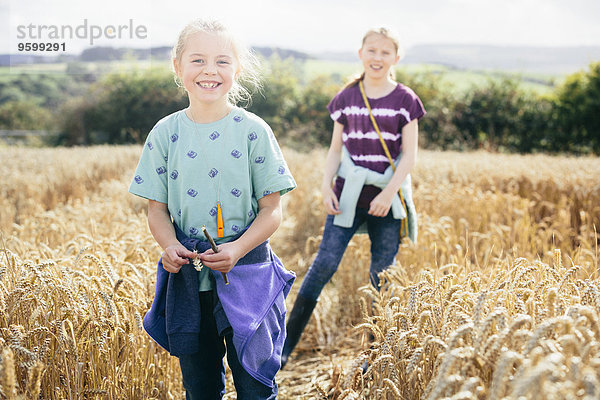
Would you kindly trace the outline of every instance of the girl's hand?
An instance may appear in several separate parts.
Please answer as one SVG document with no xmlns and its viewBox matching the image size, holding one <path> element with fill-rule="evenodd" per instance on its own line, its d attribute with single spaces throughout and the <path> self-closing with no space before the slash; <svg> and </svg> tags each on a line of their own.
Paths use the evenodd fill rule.
<svg viewBox="0 0 600 400">
<path fill-rule="evenodd" d="M 334 215 L 342 213 L 339 207 L 339 203 L 336 195 L 331 187 L 322 187 L 323 203 L 327 214 Z"/>
<path fill-rule="evenodd" d="M 371 201 L 368 213 L 373 216 L 380 217 L 385 217 L 388 213 L 391 207 L 392 201 L 396 192 L 391 192 L 385 188 Z"/>
<path fill-rule="evenodd" d="M 234 241 L 218 245 L 219 252 L 215 254 L 212 248 L 198 255 L 205 266 L 219 272 L 226 273 L 232 270 L 239 260 L 243 255 L 240 252 Z"/>
<path fill-rule="evenodd" d="M 179 243 L 174 245 L 168 246 L 162 254 L 162 258 L 163 268 L 167 271 L 171 273 L 178 273 L 182 266 L 189 263 L 189 259 L 194 259 L 199 255 L 189 250 Z"/>
</svg>

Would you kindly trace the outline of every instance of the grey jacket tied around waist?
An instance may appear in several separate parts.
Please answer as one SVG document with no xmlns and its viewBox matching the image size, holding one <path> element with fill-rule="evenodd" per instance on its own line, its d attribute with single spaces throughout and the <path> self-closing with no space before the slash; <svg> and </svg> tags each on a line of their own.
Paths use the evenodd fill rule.
<svg viewBox="0 0 600 400">
<path fill-rule="evenodd" d="M 341 213 L 334 217 L 334 224 L 343 227 L 351 227 L 354 221 L 356 208 L 360 194 L 364 185 L 372 185 L 382 189 L 385 188 L 393 176 L 394 172 L 391 166 L 387 167 L 383 174 L 355 164 L 354 164 L 348 151 L 343 145 L 341 162 L 336 175 L 345 179 L 339 202 Z M 409 173 L 401 185 L 401 191 L 403 195 L 406 206 L 405 211 L 399 196 L 394 196 L 391 207 L 392 216 L 396 219 L 402 219 L 407 218 L 408 226 L 408 236 L 412 242 L 416 243 L 418 231 L 417 226 L 417 216 L 412 196 L 411 177 Z M 367 233 L 366 223 L 360 226 L 357 233 Z M 395 165 L 397 166 L 401 158 L 401 154 L 395 161 Z"/>
</svg>

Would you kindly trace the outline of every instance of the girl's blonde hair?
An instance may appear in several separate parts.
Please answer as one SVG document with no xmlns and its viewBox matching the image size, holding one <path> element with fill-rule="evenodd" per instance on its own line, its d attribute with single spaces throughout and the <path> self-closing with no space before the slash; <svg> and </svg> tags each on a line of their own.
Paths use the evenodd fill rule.
<svg viewBox="0 0 600 400">
<path fill-rule="evenodd" d="M 251 102 L 253 92 L 260 91 L 261 85 L 259 70 L 260 62 L 251 49 L 241 44 L 222 23 L 216 20 L 209 20 L 197 19 L 187 24 L 182 30 L 179 35 L 176 43 L 172 50 L 172 59 L 180 63 L 186 44 L 188 37 L 199 32 L 222 35 L 229 41 L 239 67 L 231 89 L 228 93 L 228 100 L 233 104 L 242 104 L 247 107 Z M 173 66 L 174 78 L 178 87 L 184 87 Z"/>
<path fill-rule="evenodd" d="M 376 27 L 368 30 L 363 37 L 361 44 L 361 49 L 365 43 L 368 37 L 375 34 L 379 34 L 388 39 L 392 42 L 394 46 L 396 51 L 396 55 L 400 56 L 401 59 L 404 55 L 404 51 L 400 43 L 399 35 L 389 28 L 385 27 Z M 346 85 L 346 88 L 351 87 L 355 85 L 360 81 L 364 79 L 365 73 L 364 71 L 358 76 L 353 77 L 351 81 Z M 390 69 L 390 75 L 391 79 L 395 79 L 395 74 L 393 69 Z"/>
</svg>

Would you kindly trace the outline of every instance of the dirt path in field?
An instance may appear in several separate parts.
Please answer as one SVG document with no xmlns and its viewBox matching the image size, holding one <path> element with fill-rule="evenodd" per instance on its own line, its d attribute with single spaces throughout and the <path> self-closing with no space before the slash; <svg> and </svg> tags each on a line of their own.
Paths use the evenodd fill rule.
<svg viewBox="0 0 600 400">
<path fill-rule="evenodd" d="M 304 400 L 321 399 L 320 390 L 331 395 L 335 389 L 333 382 L 344 382 L 352 369 L 353 364 L 360 353 L 360 343 L 355 337 L 351 336 L 352 329 L 350 328 L 346 339 L 339 343 L 340 347 L 336 349 L 329 346 L 323 351 L 304 350 L 311 348 L 305 343 L 300 342 L 298 351 L 293 352 L 285 368 L 279 371 L 276 377 L 279 388 L 278 400 Z M 223 400 L 235 400 L 236 396 L 232 378 L 230 371 L 227 368 L 226 384 L 227 392 Z"/>
<path fill-rule="evenodd" d="M 278 399 L 283 400 L 308 399 L 321 399 L 317 386 L 327 392 L 332 391 L 332 377 L 337 374 L 341 373 L 341 379 L 344 379 L 344 375 L 349 371 L 355 356 L 355 351 L 350 349 L 344 349 L 335 354 L 327 355 L 316 353 L 296 355 L 296 358 L 290 360 L 285 369 L 280 371 L 277 376 L 277 380 L 279 387 L 279 394 Z"/>
</svg>

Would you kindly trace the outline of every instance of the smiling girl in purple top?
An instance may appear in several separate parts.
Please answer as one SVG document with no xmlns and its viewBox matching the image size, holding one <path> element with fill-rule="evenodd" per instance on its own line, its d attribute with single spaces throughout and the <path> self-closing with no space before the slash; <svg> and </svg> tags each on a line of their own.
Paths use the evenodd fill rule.
<svg viewBox="0 0 600 400">
<path fill-rule="evenodd" d="M 418 96 L 408 87 L 395 81 L 393 67 L 400 59 L 400 48 L 398 39 L 387 28 L 376 28 L 368 31 L 363 38 L 362 46 L 358 52 L 364 71 L 361 76 L 348 85 L 332 99 L 328 106 L 334 125 L 331 143 L 328 153 L 322 184 L 323 201 L 327 216 L 322 241 L 317 255 L 304 279 L 287 324 L 287 336 L 282 357 L 283 366 L 297 343 L 312 313 L 322 289 L 335 273 L 350 239 L 362 226 L 366 224 L 371 243 L 370 281 L 377 288 L 379 284 L 378 274 L 392 264 L 399 248 L 401 219 L 396 219 L 389 210 L 400 188 L 414 166 L 417 158 L 418 130 L 418 120 L 425 115 L 425 110 Z M 360 190 L 357 203 L 349 210 L 340 209 L 340 198 L 345 183 L 343 178 L 336 175 L 345 156 L 351 160 L 352 168 L 362 168 L 382 174 L 390 165 L 370 117 L 359 87 L 361 80 L 375 119 L 392 158 L 396 159 L 396 169 L 383 189 L 366 184 Z M 337 226 L 334 217 L 348 211 L 354 212 L 354 219 L 350 226 Z M 407 201 L 408 223 L 413 229 L 412 239 L 416 240 L 416 226 L 414 207 Z"/>
</svg>

